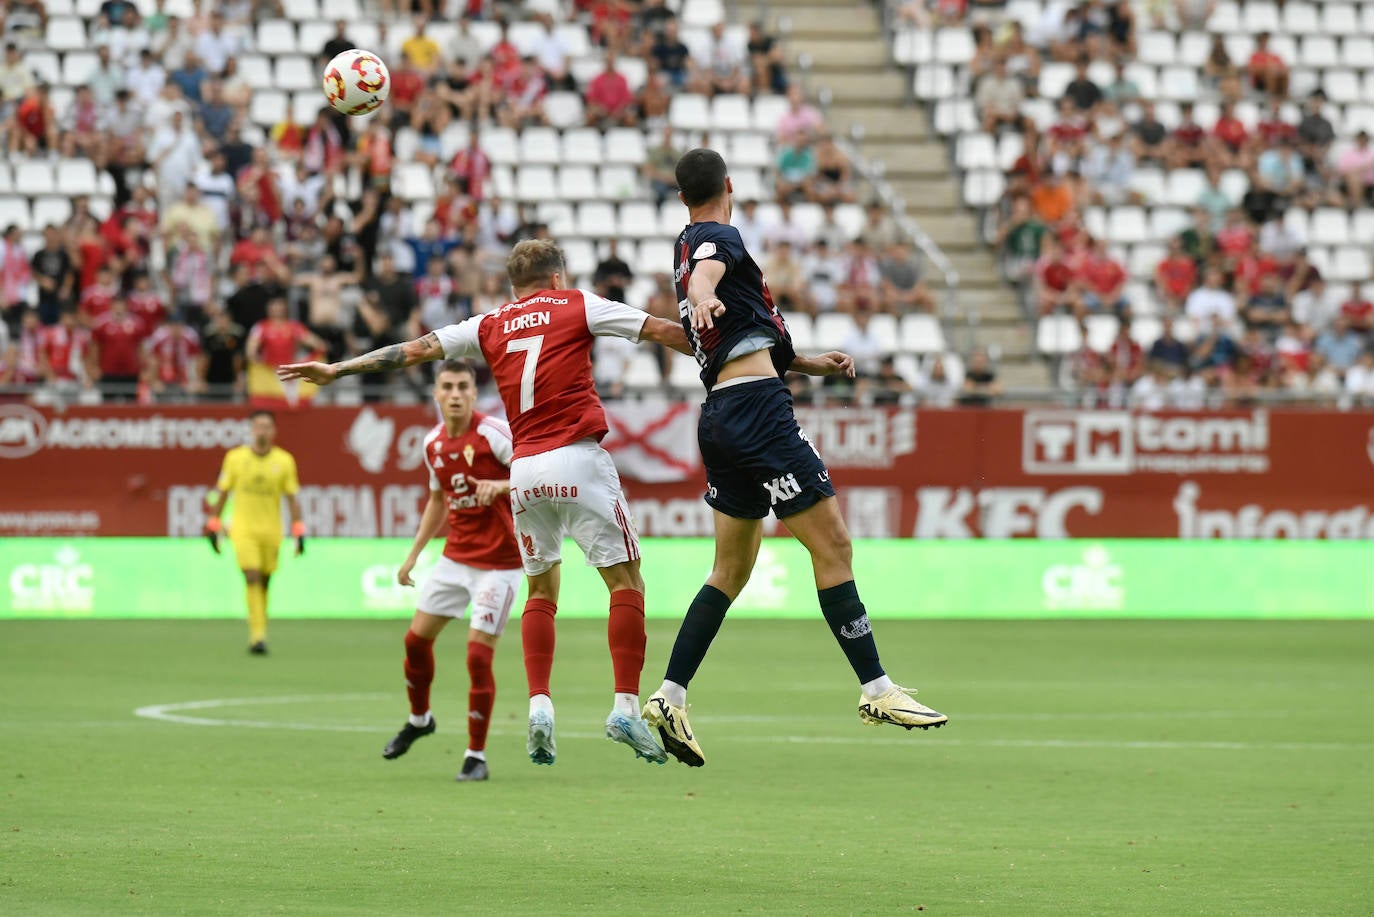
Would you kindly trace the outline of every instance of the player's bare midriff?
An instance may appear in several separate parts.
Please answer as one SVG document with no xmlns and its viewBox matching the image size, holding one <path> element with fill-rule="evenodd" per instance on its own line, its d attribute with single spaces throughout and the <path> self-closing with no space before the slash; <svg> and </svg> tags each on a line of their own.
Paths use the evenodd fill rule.
<svg viewBox="0 0 1374 917">
<path fill-rule="evenodd" d="M 770 351 L 765 349 L 740 356 L 725 363 L 721 368 L 717 377 L 717 383 L 744 376 L 754 376 L 777 377 L 777 370 L 773 365 Z"/>
</svg>

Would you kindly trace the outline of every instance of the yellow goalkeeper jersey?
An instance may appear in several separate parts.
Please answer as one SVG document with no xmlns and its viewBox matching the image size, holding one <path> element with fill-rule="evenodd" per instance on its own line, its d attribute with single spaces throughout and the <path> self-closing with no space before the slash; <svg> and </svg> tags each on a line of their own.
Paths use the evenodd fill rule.
<svg viewBox="0 0 1374 917">
<path fill-rule="evenodd" d="M 217 485 L 219 492 L 233 495 L 232 513 L 230 523 L 231 531 L 235 533 L 249 532 L 280 539 L 282 535 L 282 496 L 297 494 L 299 487 L 296 463 L 292 454 L 274 445 L 265 455 L 256 454 L 249 445 L 243 445 L 229 450 L 225 455 Z"/>
</svg>

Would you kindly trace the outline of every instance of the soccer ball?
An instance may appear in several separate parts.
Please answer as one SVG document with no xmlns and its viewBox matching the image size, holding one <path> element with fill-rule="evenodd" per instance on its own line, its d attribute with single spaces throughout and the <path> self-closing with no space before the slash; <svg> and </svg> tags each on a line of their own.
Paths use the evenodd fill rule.
<svg viewBox="0 0 1374 917">
<path fill-rule="evenodd" d="M 390 78 L 388 69 L 377 55 L 361 49 L 352 49 L 340 53 L 327 64 L 323 74 L 322 87 L 329 104 L 336 110 L 344 114 L 354 116 L 366 114 L 380 107 L 390 94 Z"/>
</svg>

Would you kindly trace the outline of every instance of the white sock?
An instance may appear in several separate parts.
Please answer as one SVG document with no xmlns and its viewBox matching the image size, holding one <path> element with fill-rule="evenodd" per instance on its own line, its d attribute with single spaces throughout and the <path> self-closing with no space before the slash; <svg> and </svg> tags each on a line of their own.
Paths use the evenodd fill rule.
<svg viewBox="0 0 1374 917">
<path fill-rule="evenodd" d="M 686 688 L 674 682 L 665 680 L 659 691 L 667 700 L 672 706 L 682 707 L 686 705 Z"/>
<path fill-rule="evenodd" d="M 879 697 L 891 690 L 895 686 L 890 677 L 884 674 L 878 678 L 861 685 L 861 691 L 864 697 L 871 700 Z"/>
<path fill-rule="evenodd" d="M 475 751 L 469 748 L 470 749 L 465 750 L 464 758 L 475 758 L 484 762 L 486 761 L 485 755 L 485 751 Z"/>
<path fill-rule="evenodd" d="M 427 710 L 425 714 L 418 716 L 413 714 L 409 715 L 409 721 L 411 725 L 420 728 L 427 726 L 431 720 L 431 712 Z"/>
<path fill-rule="evenodd" d="M 531 696 L 529 708 L 531 716 L 537 712 L 544 712 L 553 717 L 554 711 L 551 699 L 547 693 Z"/>
<path fill-rule="evenodd" d="M 637 695 L 626 693 L 617 692 L 614 696 L 614 709 L 630 717 L 638 717 L 640 714 L 639 704 Z"/>
</svg>

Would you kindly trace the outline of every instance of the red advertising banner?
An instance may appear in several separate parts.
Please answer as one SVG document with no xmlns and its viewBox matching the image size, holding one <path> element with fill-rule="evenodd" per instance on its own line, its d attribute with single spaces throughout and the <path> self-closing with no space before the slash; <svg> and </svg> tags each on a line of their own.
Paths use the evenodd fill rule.
<svg viewBox="0 0 1374 917">
<path fill-rule="evenodd" d="M 1292 411 L 1142 414 L 1120 411 L 1028 410 L 945 410 L 828 407 L 799 409 L 798 417 L 829 465 L 854 536 L 945 538 L 991 537 L 1374 538 L 1374 414 Z M 0 535 L 191 535 L 200 532 L 202 497 L 215 478 L 223 451 L 246 440 L 246 412 L 238 406 L 74 407 L 63 412 L 11 403 L 0 407 Z M 427 493 L 420 444 L 436 418 L 429 406 L 310 407 L 279 415 L 279 443 L 298 458 L 306 523 L 319 536 L 411 536 Z M 637 402 L 607 405 L 611 431 L 604 443 L 619 467 L 642 535 L 711 535 L 711 513 L 701 499 L 705 481 L 695 443 L 696 404 Z"/>
</svg>

